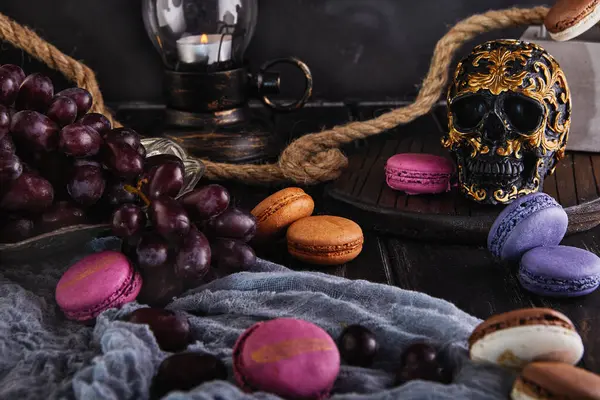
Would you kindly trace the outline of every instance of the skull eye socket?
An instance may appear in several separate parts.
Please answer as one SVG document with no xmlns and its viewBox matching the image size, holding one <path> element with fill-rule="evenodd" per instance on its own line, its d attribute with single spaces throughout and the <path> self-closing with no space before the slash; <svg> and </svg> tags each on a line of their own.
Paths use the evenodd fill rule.
<svg viewBox="0 0 600 400">
<path fill-rule="evenodd" d="M 458 99 L 452 103 L 451 108 L 454 118 L 454 125 L 461 130 L 471 130 L 477 127 L 484 118 L 487 112 L 487 105 L 483 96 L 477 95 L 471 95 L 473 96 L 468 96 Z"/>
<path fill-rule="evenodd" d="M 543 115 L 543 110 L 535 101 L 518 96 L 509 96 L 504 99 L 503 106 L 503 110 L 509 121 L 521 134 L 528 134 L 534 132 L 540 125 Z"/>
</svg>

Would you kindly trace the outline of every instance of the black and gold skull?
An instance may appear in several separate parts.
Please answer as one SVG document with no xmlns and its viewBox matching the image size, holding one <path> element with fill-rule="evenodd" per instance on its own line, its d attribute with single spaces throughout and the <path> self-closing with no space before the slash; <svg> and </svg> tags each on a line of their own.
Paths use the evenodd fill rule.
<svg viewBox="0 0 600 400">
<path fill-rule="evenodd" d="M 564 155 L 570 125 L 571 111 L 571 100 L 568 86 L 563 71 L 552 56 L 535 44 L 514 40 L 496 40 L 476 46 L 470 54 L 458 64 L 447 98 L 449 123 L 449 132 L 441 143 L 455 155 L 458 166 L 460 188 L 467 197 L 478 202 L 488 204 L 507 204 L 519 197 L 542 190 L 544 176 L 553 173 L 556 164 Z"/>
</svg>

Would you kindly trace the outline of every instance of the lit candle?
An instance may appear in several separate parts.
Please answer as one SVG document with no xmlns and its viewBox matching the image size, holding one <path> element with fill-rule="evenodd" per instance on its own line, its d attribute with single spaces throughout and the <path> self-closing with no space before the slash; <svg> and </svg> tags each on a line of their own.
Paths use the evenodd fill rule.
<svg viewBox="0 0 600 400">
<path fill-rule="evenodd" d="M 189 36 L 177 40 L 177 47 L 180 61 L 191 64 L 195 63 L 206 64 L 210 65 L 214 63 L 227 61 L 231 59 L 231 50 L 232 40 L 230 35 L 212 34 L 201 34 L 203 35 Z"/>
</svg>

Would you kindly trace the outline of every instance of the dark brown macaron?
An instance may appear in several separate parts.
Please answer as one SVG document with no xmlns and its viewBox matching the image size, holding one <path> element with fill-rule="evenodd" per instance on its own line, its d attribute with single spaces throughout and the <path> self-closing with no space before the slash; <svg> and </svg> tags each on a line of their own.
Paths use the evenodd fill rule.
<svg viewBox="0 0 600 400">
<path fill-rule="evenodd" d="M 523 370 L 515 382 L 511 394 L 512 400 L 531 399 L 600 400 L 600 376 L 579 368 L 567 364 L 554 362 L 534 362 L 527 365 Z"/>
<path fill-rule="evenodd" d="M 600 21 L 600 0 L 558 0 L 548 13 L 544 21 L 544 24 L 550 35 L 555 41 L 566 41 L 574 38 L 582 34 L 591 28 Z"/>
</svg>

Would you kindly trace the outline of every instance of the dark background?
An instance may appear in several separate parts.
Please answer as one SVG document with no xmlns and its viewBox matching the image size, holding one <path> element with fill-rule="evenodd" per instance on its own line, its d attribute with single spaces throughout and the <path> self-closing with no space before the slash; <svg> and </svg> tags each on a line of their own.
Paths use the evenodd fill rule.
<svg viewBox="0 0 600 400">
<path fill-rule="evenodd" d="M 514 6 L 527 6 L 545 4 L 539 0 L 416 0 L 259 0 L 259 13 L 257 29 L 247 54 L 255 68 L 271 58 L 294 55 L 307 62 L 313 71 L 315 83 L 315 98 L 330 100 L 397 100 L 413 97 L 428 68 L 431 55 L 436 42 L 454 23 L 474 13 Z M 162 102 L 162 64 L 144 29 L 140 0 L 1 0 L 0 12 L 28 26 L 70 56 L 83 61 L 97 72 L 100 85 L 107 102 Z M 16 63 L 26 68 L 26 72 L 45 71 L 36 61 L 4 44 L 1 49 L 0 63 Z M 288 96 L 299 92 L 301 81 L 289 72 L 283 71 L 282 87 Z M 494 38 L 519 37 L 524 28 L 479 37 L 478 41 Z M 467 52 L 471 46 L 466 46 L 462 51 Z"/>
</svg>

